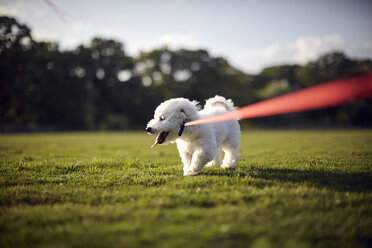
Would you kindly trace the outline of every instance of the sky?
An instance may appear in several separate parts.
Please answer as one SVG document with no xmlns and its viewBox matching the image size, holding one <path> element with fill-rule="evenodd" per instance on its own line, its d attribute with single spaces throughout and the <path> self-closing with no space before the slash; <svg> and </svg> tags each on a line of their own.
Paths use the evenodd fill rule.
<svg viewBox="0 0 372 248">
<path fill-rule="evenodd" d="M 33 38 L 37 40 L 57 41 L 62 49 L 73 49 L 80 44 L 88 44 L 93 37 L 111 38 L 124 43 L 125 53 L 135 57 L 142 51 L 146 51 L 165 46 L 174 49 L 184 48 L 189 49 L 206 49 L 214 56 L 223 56 L 235 67 L 249 73 L 257 73 L 265 67 L 286 63 L 293 64 L 305 64 L 328 52 L 341 51 L 351 58 L 372 59 L 372 0 L 366 0 L 210 0 L 104 0 L 0 0 L 0 15 L 15 16 L 19 22 L 31 27 Z"/>
</svg>

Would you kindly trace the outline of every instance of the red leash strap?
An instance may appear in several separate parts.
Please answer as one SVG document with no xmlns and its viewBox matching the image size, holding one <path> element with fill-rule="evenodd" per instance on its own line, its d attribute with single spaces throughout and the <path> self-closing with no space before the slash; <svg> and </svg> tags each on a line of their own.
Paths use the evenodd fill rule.
<svg viewBox="0 0 372 248">
<path fill-rule="evenodd" d="M 372 97 L 372 74 L 367 74 L 365 75 L 349 78 L 340 79 L 325 83 L 277 97 L 259 102 L 222 114 L 186 123 L 185 126 L 204 124 L 231 120 L 236 119 L 245 119 L 269 116 L 305 111 L 329 107 L 336 106 L 356 99 Z"/>
</svg>

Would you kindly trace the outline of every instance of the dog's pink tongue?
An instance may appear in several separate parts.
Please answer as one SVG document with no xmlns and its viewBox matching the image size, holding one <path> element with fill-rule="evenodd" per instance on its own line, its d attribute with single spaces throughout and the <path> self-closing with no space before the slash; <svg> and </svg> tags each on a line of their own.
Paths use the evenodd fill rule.
<svg viewBox="0 0 372 248">
<path fill-rule="evenodd" d="M 155 141 L 155 143 L 150 147 L 153 148 L 158 144 L 159 144 L 161 134 L 160 132 Z"/>
</svg>

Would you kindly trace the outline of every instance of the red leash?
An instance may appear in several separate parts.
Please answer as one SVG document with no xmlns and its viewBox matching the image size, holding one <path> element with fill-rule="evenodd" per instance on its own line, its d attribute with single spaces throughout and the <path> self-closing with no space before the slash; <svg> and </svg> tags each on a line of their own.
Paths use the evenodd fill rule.
<svg viewBox="0 0 372 248">
<path fill-rule="evenodd" d="M 372 73 L 360 76 L 340 79 L 318 85 L 277 97 L 256 103 L 228 112 L 218 115 L 186 123 L 185 126 L 204 124 L 231 120 L 236 119 L 245 119 L 269 116 L 305 111 L 329 107 L 335 106 L 357 99 L 372 97 Z"/>
</svg>

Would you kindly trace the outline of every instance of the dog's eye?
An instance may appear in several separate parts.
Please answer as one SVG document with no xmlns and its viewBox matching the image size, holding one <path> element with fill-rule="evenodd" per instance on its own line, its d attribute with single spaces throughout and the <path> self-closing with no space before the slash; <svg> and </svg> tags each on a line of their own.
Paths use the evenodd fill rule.
<svg viewBox="0 0 372 248">
<path fill-rule="evenodd" d="M 165 119 L 165 117 L 164 116 L 160 116 L 159 120 L 162 121 L 166 120 Z"/>
</svg>

